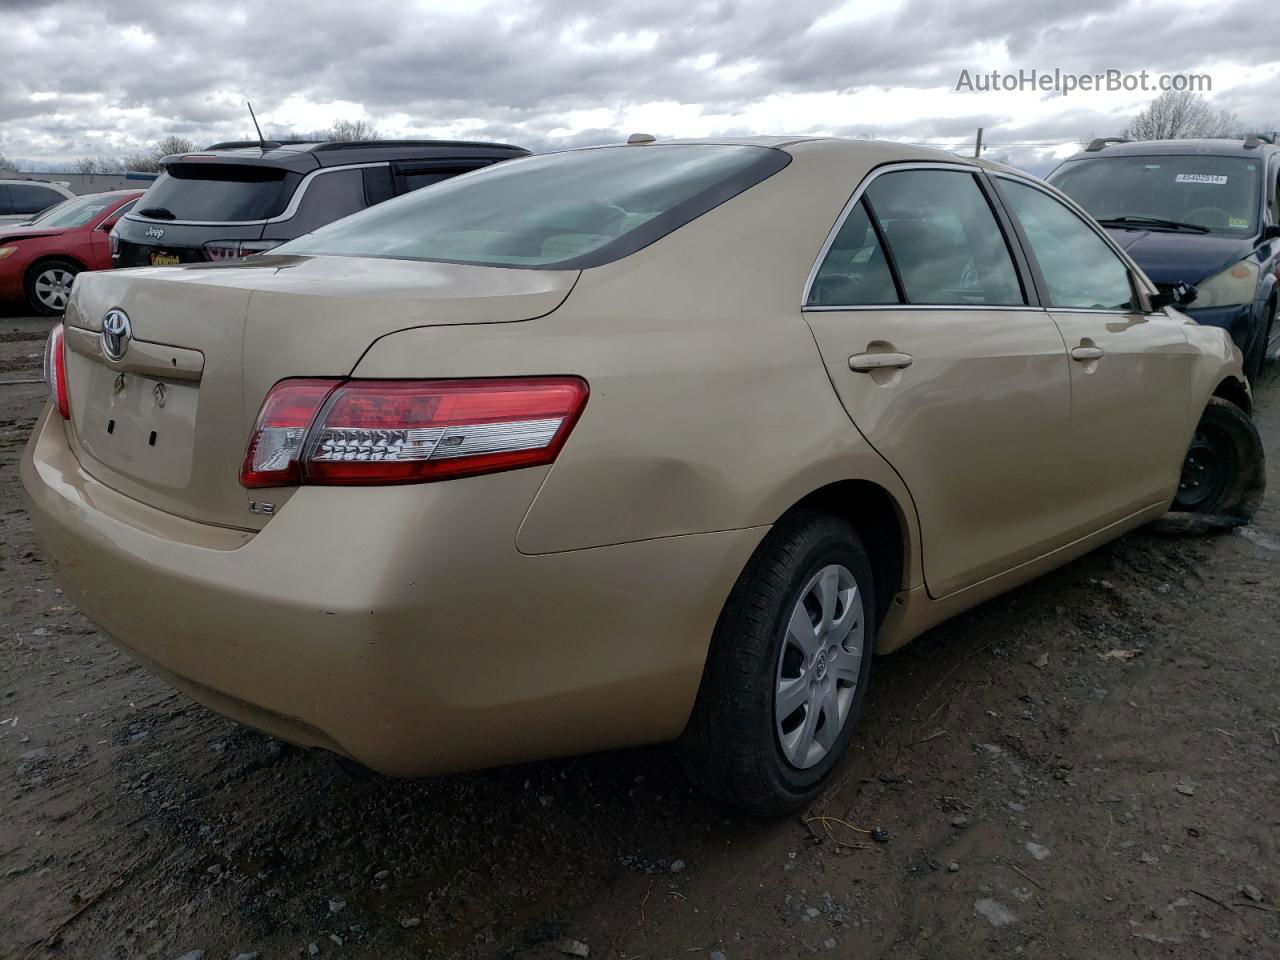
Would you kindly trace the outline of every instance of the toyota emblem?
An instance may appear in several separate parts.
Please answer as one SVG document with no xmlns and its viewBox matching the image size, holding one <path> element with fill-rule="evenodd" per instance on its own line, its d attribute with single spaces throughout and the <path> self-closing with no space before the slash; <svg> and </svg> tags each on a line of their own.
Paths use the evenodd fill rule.
<svg viewBox="0 0 1280 960">
<path fill-rule="evenodd" d="M 131 325 L 127 314 L 119 308 L 113 308 L 104 315 L 102 324 L 101 343 L 103 352 L 108 359 L 115 361 L 121 360 L 127 352 L 132 335 Z"/>
</svg>

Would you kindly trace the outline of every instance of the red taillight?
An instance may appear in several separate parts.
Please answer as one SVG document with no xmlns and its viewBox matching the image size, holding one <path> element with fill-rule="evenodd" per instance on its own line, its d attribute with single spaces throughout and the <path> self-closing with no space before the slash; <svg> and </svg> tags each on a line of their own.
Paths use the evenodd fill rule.
<svg viewBox="0 0 1280 960">
<path fill-rule="evenodd" d="M 60 323 L 52 329 L 47 341 L 44 356 L 44 377 L 49 390 L 51 400 L 64 420 L 70 419 L 69 400 L 65 369 L 65 347 L 64 326 Z"/>
<path fill-rule="evenodd" d="M 553 463 L 585 404 L 588 393 L 586 382 L 576 377 L 535 377 L 487 380 L 427 381 L 285 380 L 275 386 L 263 404 L 240 477 L 245 487 L 279 486 L 300 484 L 359 485 L 425 482 Z"/>
</svg>

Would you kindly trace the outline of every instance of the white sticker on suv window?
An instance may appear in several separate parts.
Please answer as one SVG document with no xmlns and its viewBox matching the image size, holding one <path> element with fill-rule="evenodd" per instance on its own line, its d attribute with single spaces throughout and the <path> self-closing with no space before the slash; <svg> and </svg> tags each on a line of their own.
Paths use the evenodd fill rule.
<svg viewBox="0 0 1280 960">
<path fill-rule="evenodd" d="M 1227 176 L 1203 174 L 1176 174 L 1175 183 L 1198 183 L 1205 184 L 1224 185 L 1229 181 Z"/>
</svg>

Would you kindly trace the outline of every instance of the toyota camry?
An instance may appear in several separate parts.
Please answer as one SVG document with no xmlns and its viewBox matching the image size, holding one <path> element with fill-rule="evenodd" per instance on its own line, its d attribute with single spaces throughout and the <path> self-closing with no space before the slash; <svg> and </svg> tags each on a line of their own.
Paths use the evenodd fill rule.
<svg viewBox="0 0 1280 960">
<path fill-rule="evenodd" d="M 1261 462 L 1239 355 L 1225 331 L 1192 323 L 1082 210 L 1046 184 L 1004 167 L 896 144 L 816 138 L 661 142 L 640 134 L 627 144 L 511 160 L 384 203 L 246 260 L 80 275 L 46 352 L 51 398 L 20 467 L 37 529 L 70 598 L 124 649 L 200 702 L 279 738 L 332 752 L 387 775 L 418 776 L 673 739 L 692 779 L 719 797 L 765 815 L 798 808 L 818 793 L 853 739 L 874 659 L 943 620 L 1174 509 L 1241 515 L 1257 506 Z"/>
</svg>

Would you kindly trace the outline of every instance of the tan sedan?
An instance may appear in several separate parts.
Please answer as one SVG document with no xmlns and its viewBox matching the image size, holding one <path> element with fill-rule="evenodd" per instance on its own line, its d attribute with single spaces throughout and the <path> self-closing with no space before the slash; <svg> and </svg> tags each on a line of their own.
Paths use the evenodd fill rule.
<svg viewBox="0 0 1280 960">
<path fill-rule="evenodd" d="M 1084 213 L 1050 187 L 1010 170 L 900 145 L 815 138 L 639 143 L 513 160 L 383 204 L 243 262 L 82 275 L 47 356 L 52 396 L 20 469 L 36 524 L 70 599 L 130 653 L 209 707 L 292 742 L 327 749 L 387 774 L 414 776 L 674 739 L 693 779 L 725 799 L 764 814 L 793 809 L 813 797 L 849 745 L 875 652 L 891 651 L 939 621 L 1062 563 L 1168 510 L 1246 511 L 1256 499 L 1255 439 L 1239 357 L 1224 331 L 1188 322 Z"/>
</svg>

